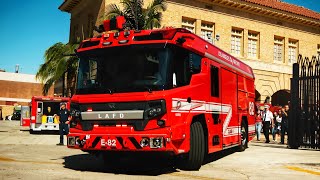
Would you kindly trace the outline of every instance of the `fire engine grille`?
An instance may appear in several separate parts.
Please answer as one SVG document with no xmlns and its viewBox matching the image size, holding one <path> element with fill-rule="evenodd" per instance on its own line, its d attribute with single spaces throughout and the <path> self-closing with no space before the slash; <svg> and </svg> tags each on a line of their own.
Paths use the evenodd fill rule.
<svg viewBox="0 0 320 180">
<path fill-rule="evenodd" d="M 147 102 L 118 102 L 114 103 L 104 103 L 86 104 L 80 104 L 79 107 L 81 112 L 84 112 L 88 110 L 88 108 L 91 108 L 93 112 L 94 111 L 113 111 L 132 110 L 146 110 L 144 109 L 148 106 Z"/>
<path fill-rule="evenodd" d="M 88 109 L 92 109 L 93 113 L 95 111 L 124 111 L 129 110 L 127 111 L 138 110 L 142 110 L 144 111 L 149 107 L 147 102 L 119 102 L 115 103 L 102 103 L 88 104 L 72 105 L 70 106 L 75 107 L 82 112 L 86 112 Z M 86 131 L 89 131 L 93 129 L 93 125 L 96 124 L 100 126 L 115 126 L 118 124 L 125 124 L 128 126 L 133 126 L 135 130 L 140 131 L 144 130 L 145 127 L 148 122 L 148 118 L 144 118 L 142 119 L 132 119 L 128 120 L 124 119 L 118 120 L 111 119 L 107 120 L 100 120 L 96 119 L 88 120 L 81 120 L 82 129 Z M 145 113 L 144 112 L 144 117 L 146 117 Z"/>
</svg>

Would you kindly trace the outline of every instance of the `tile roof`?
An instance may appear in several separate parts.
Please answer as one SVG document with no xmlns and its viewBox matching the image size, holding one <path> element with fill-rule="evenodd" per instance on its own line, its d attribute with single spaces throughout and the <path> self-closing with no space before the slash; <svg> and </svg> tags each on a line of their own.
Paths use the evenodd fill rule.
<svg viewBox="0 0 320 180">
<path fill-rule="evenodd" d="M 315 19 L 320 20 L 320 13 L 318 13 L 309 9 L 299 6 L 292 4 L 286 3 L 279 0 L 241 0 L 248 2 L 276 9 L 292 13 Z"/>
</svg>

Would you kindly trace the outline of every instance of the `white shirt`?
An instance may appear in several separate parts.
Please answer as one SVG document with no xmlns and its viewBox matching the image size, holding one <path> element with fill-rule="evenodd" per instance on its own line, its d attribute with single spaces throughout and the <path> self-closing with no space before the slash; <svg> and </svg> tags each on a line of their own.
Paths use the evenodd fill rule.
<svg viewBox="0 0 320 180">
<path fill-rule="evenodd" d="M 279 123 L 281 123 L 282 119 L 283 118 L 278 115 L 276 118 L 276 121 Z"/>
<path fill-rule="evenodd" d="M 266 111 L 263 117 L 263 120 L 266 121 L 272 122 L 273 117 L 273 113 L 269 110 L 267 111 Z"/>
</svg>

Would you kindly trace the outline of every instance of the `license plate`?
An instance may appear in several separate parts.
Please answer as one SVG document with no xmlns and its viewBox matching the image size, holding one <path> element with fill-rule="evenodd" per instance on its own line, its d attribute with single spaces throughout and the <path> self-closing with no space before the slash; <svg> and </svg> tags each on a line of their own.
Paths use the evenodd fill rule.
<svg viewBox="0 0 320 180">
<path fill-rule="evenodd" d="M 117 142 L 116 138 L 110 138 L 106 139 L 101 139 L 101 146 L 104 147 L 116 147 L 117 146 Z"/>
</svg>

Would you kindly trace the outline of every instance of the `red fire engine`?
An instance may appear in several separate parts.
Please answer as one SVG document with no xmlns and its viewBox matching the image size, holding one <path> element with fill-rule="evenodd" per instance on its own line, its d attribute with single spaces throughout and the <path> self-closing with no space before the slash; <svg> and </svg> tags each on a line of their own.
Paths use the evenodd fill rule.
<svg viewBox="0 0 320 180">
<path fill-rule="evenodd" d="M 33 96 L 31 100 L 31 109 L 30 128 L 30 132 L 48 130 L 59 130 L 59 117 L 53 115 L 58 114 L 58 113 L 60 109 L 60 104 L 65 103 L 68 110 L 70 106 L 70 98 L 55 97 L 51 97 Z"/>
<path fill-rule="evenodd" d="M 83 41 L 75 53 L 80 57 L 76 95 L 71 98 L 71 108 L 72 120 L 68 137 L 68 147 L 82 150 L 88 152 L 100 153 L 104 155 L 106 160 L 112 162 L 115 157 L 122 152 L 152 151 L 163 152 L 169 152 L 180 159 L 184 169 L 195 170 L 200 168 L 206 154 L 234 147 L 244 150 L 255 134 L 254 121 L 254 76 L 251 68 L 239 60 L 187 30 L 172 28 L 153 30 L 123 30 L 123 26 L 118 17 L 116 22 L 105 21 L 103 30 L 110 30 L 110 24 L 116 24 L 120 32 L 108 33 Z"/>
</svg>

